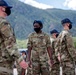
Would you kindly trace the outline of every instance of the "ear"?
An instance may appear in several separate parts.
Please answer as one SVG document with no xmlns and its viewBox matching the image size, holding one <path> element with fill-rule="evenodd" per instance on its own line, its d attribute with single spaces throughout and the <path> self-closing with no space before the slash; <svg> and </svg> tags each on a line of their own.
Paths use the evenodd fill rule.
<svg viewBox="0 0 76 75">
<path fill-rule="evenodd" d="M 70 23 L 67 23 L 68 28 L 70 25 Z"/>
<path fill-rule="evenodd" d="M 5 8 L 3 7 L 0 8 L 2 9 L 0 10 L 5 11 Z"/>
</svg>

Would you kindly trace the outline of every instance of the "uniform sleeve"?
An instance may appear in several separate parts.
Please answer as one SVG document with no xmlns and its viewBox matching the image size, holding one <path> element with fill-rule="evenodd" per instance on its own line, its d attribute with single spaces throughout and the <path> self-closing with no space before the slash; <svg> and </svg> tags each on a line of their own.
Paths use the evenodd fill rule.
<svg viewBox="0 0 76 75">
<path fill-rule="evenodd" d="M 61 52 L 61 44 L 60 39 L 62 35 L 61 33 L 56 40 L 55 45 L 54 49 L 55 47 L 55 56 L 57 56 L 58 58 L 58 56 Z"/>
<path fill-rule="evenodd" d="M 31 40 L 31 34 L 28 36 L 28 40 L 27 47 L 32 47 L 32 40 L 31 42 L 32 38 Z"/>
<path fill-rule="evenodd" d="M 67 49 L 71 58 L 74 60 L 72 61 L 76 61 L 76 50 L 74 46 L 74 42 L 73 41 L 72 36 L 66 36 L 66 40 L 67 44 L 66 42 L 67 46 Z"/>
<path fill-rule="evenodd" d="M 46 45 L 47 47 L 51 47 L 51 45 L 50 36 L 48 34 L 46 37 L 47 40 Z"/>
<path fill-rule="evenodd" d="M 16 46 L 16 41 L 13 30 L 12 29 L 10 26 L 11 25 L 7 22 L 3 22 L 2 25 L 1 30 L 0 28 L 2 36 L 2 37 L 4 41 L 3 42 L 4 45 L 2 46 L 3 48 L 5 51 L 6 52 L 10 55 L 9 56 L 15 57 L 17 60 L 20 56 L 20 55 L 18 51 L 17 44 Z M 5 48 L 6 49 L 4 49 L 4 48 Z"/>
</svg>

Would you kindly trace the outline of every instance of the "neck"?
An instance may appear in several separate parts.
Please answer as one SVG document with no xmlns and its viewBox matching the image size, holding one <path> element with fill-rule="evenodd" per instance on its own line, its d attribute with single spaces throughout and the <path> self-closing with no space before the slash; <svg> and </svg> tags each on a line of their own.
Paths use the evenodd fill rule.
<svg viewBox="0 0 76 75">
<path fill-rule="evenodd" d="M 64 27 L 64 30 L 69 30 L 69 28 L 68 27 Z"/>
<path fill-rule="evenodd" d="M 0 15 L 0 17 L 5 18 L 7 17 L 3 15 Z"/>
</svg>

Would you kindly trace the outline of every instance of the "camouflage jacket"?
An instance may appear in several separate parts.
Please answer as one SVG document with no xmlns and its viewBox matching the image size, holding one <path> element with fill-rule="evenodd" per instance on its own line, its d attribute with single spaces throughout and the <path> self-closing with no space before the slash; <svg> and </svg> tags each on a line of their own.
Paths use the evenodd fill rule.
<svg viewBox="0 0 76 75">
<path fill-rule="evenodd" d="M 7 22 L 5 18 L 0 17 L 0 61 L 4 59 L 5 57 L 6 60 L 10 60 L 11 61 L 19 58 L 20 56 L 20 55 L 17 48 L 16 43 L 16 41 L 13 30 L 10 25 L 11 24 Z"/>
<path fill-rule="evenodd" d="M 59 52 L 61 56 L 61 61 L 71 61 L 69 60 L 74 61 L 76 61 L 76 49 L 75 49 L 72 37 L 69 31 L 65 30 L 63 30 L 58 37 L 57 40 L 55 47 L 55 53 L 57 57 Z"/>
<path fill-rule="evenodd" d="M 30 34 L 28 38 L 28 42 L 27 46 L 33 47 L 32 48 L 32 56 L 33 60 L 38 60 L 43 61 L 47 59 L 48 58 L 47 55 L 47 47 L 50 47 L 50 38 L 48 34 L 47 36 L 47 34 L 43 32 L 39 34 L 38 34 L 34 32 L 35 33 Z"/>
<path fill-rule="evenodd" d="M 56 56 L 55 55 L 55 46 L 57 37 L 56 39 L 51 36 L 50 39 L 51 43 L 51 47 L 53 51 L 52 50 L 53 54 L 52 52 L 53 56 L 53 59 L 54 63 L 59 63 L 59 62 Z"/>
</svg>

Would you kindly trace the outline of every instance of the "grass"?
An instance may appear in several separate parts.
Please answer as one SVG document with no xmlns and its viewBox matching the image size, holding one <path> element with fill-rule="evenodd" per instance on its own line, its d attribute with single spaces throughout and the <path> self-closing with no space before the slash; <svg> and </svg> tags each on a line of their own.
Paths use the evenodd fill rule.
<svg viewBox="0 0 76 75">
<path fill-rule="evenodd" d="M 27 39 L 23 40 L 18 40 L 17 38 L 16 42 L 17 41 L 18 48 L 27 48 Z M 75 47 L 76 49 L 76 37 L 73 37 L 73 39 Z"/>
<path fill-rule="evenodd" d="M 26 48 L 27 48 L 27 39 L 25 40 L 17 40 L 19 39 L 16 40 L 18 48 L 23 48 L 21 49 Z"/>
<path fill-rule="evenodd" d="M 73 37 L 73 39 L 75 47 L 76 49 L 76 37 Z"/>
</svg>

